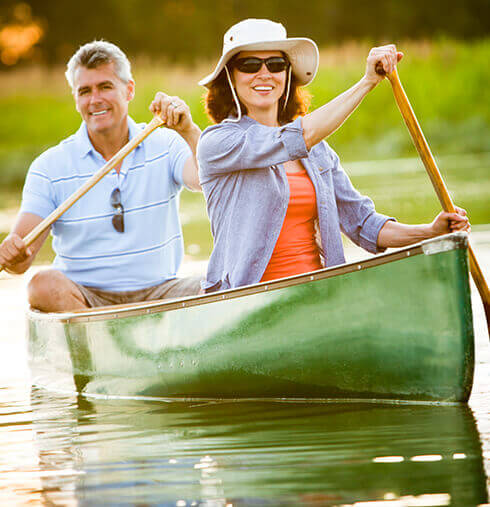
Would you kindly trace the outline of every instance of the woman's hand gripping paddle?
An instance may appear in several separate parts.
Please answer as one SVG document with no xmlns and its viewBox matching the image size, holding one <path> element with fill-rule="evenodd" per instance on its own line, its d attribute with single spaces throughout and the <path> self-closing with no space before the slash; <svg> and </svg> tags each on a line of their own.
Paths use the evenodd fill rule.
<svg viewBox="0 0 490 507">
<path fill-rule="evenodd" d="M 379 61 L 376 67 L 376 72 L 381 75 L 386 75 L 391 84 L 396 101 L 416 147 L 432 182 L 434 188 L 444 211 L 455 213 L 456 210 L 430 149 L 399 78 L 396 67 L 391 73 L 386 74 L 381 63 Z M 468 245 L 470 271 L 481 297 L 486 315 L 487 325 L 490 329 L 490 292 L 482 271 L 477 261 L 471 245 Z"/>
</svg>

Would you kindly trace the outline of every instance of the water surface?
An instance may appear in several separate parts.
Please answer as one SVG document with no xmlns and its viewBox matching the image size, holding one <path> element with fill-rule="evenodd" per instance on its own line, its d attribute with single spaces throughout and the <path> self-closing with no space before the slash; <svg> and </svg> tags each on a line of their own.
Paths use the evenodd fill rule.
<svg viewBox="0 0 490 507">
<path fill-rule="evenodd" d="M 361 500 L 370 502 L 403 499 L 410 505 L 478 505 L 487 501 L 486 482 L 480 441 L 474 417 L 468 407 L 398 406 L 367 404 L 212 403 L 196 404 L 141 402 L 90 401 L 70 396 L 56 396 L 43 390 L 33 389 L 30 410 L 10 413 L 17 421 L 17 433 L 29 431 L 32 447 L 32 463 L 26 455 L 23 466 L 7 473 L 12 492 L 48 503 L 112 504 L 215 505 L 350 505 Z M 4 451 L 16 451 L 19 441 L 3 442 Z"/>
</svg>

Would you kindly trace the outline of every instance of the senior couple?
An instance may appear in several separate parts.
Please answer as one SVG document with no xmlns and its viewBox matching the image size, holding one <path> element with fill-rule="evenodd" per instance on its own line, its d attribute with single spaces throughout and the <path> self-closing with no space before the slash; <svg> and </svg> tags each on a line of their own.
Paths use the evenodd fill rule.
<svg viewBox="0 0 490 507">
<path fill-rule="evenodd" d="M 318 48 L 312 40 L 305 38 L 287 38 L 283 25 L 267 20 L 247 19 L 231 27 L 224 37 L 223 54 L 213 72 L 199 83 L 207 88 L 206 111 L 215 124 L 202 132 L 193 122 L 188 106 L 180 99 L 158 92 L 149 109 L 161 115 L 167 126 L 154 132 L 118 166 L 54 223 L 51 230 L 56 258 L 51 269 L 37 272 L 28 285 L 29 305 L 44 312 L 67 311 L 97 306 L 185 296 L 230 288 L 316 270 L 345 262 L 340 231 L 372 254 L 457 230 L 470 230 L 465 211 L 458 208 L 458 213 L 440 213 L 430 224 L 406 225 L 376 212 L 372 201 L 355 190 L 334 152 L 323 139 L 338 129 L 364 98 L 383 78 L 374 71 L 378 62 L 390 73 L 403 55 L 391 45 L 371 49 L 363 77 L 354 86 L 325 105 L 308 114 L 308 96 L 302 87 L 313 81 L 318 67 Z M 22 239 L 109 160 L 124 145 L 143 128 L 128 117 L 128 106 L 136 91 L 129 62 L 120 49 L 108 42 L 96 41 L 82 46 L 68 62 L 66 76 L 83 122 L 76 133 L 39 156 L 30 167 L 24 187 L 22 203 L 14 228 L 0 246 L 0 263 L 11 273 L 22 273 L 31 265 L 49 231 L 27 249 Z M 183 187 L 204 192 L 214 243 L 206 278 L 176 278 L 183 255 L 182 233 L 178 213 L 179 192 Z"/>
</svg>

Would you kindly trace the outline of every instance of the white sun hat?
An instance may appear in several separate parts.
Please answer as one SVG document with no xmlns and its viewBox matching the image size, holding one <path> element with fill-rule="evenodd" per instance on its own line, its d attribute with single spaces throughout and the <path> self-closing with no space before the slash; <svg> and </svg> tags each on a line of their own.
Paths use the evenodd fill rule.
<svg viewBox="0 0 490 507">
<path fill-rule="evenodd" d="M 230 59 L 241 51 L 256 50 L 272 50 L 283 51 L 287 56 L 291 64 L 291 70 L 300 85 L 307 85 L 312 81 L 316 74 L 318 67 L 319 54 L 317 44 L 309 38 L 287 38 L 287 33 L 284 25 L 265 19 L 246 19 L 232 26 L 225 34 L 222 55 L 214 71 L 199 82 L 199 84 L 208 87 L 218 76 Z"/>
</svg>

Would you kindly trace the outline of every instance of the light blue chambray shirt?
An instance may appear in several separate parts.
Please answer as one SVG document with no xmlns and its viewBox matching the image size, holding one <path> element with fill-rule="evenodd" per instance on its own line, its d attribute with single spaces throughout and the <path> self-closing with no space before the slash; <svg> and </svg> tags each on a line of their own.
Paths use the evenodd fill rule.
<svg viewBox="0 0 490 507">
<path fill-rule="evenodd" d="M 377 247 L 378 233 L 385 222 L 392 218 L 376 213 L 372 200 L 356 191 L 340 164 L 338 156 L 324 141 L 307 150 L 304 140 L 301 119 L 280 127 L 267 127 L 245 115 L 239 122 L 224 122 L 207 128 L 202 134 L 198 146 L 199 176 L 206 200 L 214 243 L 203 288 L 208 292 L 246 285 L 260 281 L 270 259 L 283 224 L 289 200 L 289 187 L 283 163 L 290 160 L 301 160 L 315 188 L 324 265 L 329 266 L 345 263 L 341 234 L 341 230 L 357 244 L 373 254 L 383 250 Z"/>
<path fill-rule="evenodd" d="M 183 167 L 191 152 L 186 142 L 175 132 L 168 129 L 157 129 L 124 160 L 119 177 L 114 169 L 100 181 L 52 225 L 53 245 L 56 256 L 52 267 L 59 270 L 72 280 L 83 285 L 111 291 L 125 291 L 142 289 L 175 278 L 183 257 L 183 241 L 178 212 L 179 194 L 183 184 Z M 92 146 L 84 122 L 81 127 L 75 134 L 43 153 L 32 163 L 25 182 L 21 211 L 35 214 L 44 219 L 107 162 Z M 118 233 L 112 225 L 113 209 L 110 203 L 110 196 L 115 187 L 121 188 L 121 199 L 124 210 L 125 233 Z M 128 118 L 130 139 L 145 127 Z"/>
</svg>

